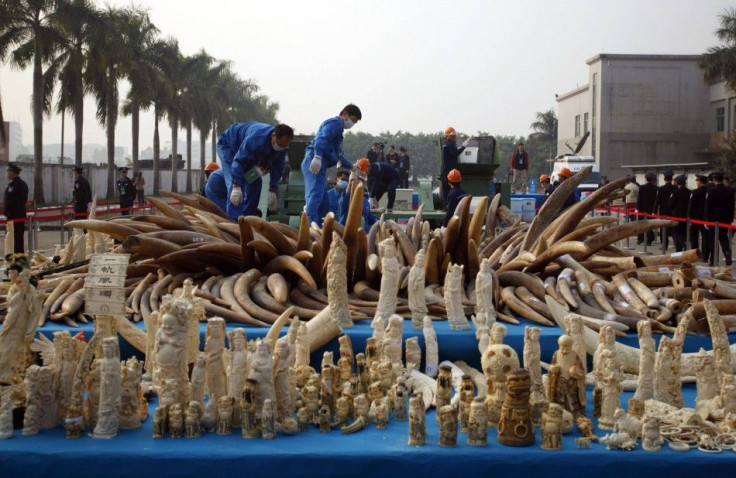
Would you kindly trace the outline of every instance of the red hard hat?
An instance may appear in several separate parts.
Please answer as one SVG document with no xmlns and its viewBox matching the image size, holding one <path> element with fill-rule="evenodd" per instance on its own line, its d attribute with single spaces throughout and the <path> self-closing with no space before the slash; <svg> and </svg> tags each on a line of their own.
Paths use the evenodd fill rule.
<svg viewBox="0 0 736 478">
<path fill-rule="evenodd" d="M 567 168 L 563 168 L 559 171 L 558 175 L 562 177 L 569 178 L 573 176 L 573 173 Z"/>
<path fill-rule="evenodd" d="M 454 128 L 452 127 L 447 127 L 446 129 L 445 127 L 444 135 L 447 136 L 452 136 L 456 135 L 456 132 Z"/>
<path fill-rule="evenodd" d="M 370 161 L 366 158 L 362 158 L 357 161 L 357 165 L 358 165 L 361 171 L 364 175 L 367 171 L 367 170 L 370 165 Z"/>
<path fill-rule="evenodd" d="M 220 166 L 215 162 L 211 162 L 207 164 L 205 168 L 205 171 L 214 171 L 220 169 Z"/>
<path fill-rule="evenodd" d="M 550 180 L 550 176 L 546 174 L 541 174 L 539 178 L 539 182 L 542 183 Z"/>
<path fill-rule="evenodd" d="M 447 178 L 449 182 L 455 183 L 459 183 L 462 181 L 462 177 L 460 172 L 456 169 L 453 169 L 448 173 Z"/>
</svg>

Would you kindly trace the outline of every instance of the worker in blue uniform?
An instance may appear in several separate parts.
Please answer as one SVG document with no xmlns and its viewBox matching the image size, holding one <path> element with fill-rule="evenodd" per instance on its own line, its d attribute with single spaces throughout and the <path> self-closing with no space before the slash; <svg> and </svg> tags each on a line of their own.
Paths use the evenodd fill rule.
<svg viewBox="0 0 736 478">
<path fill-rule="evenodd" d="M 339 201 L 341 197 L 346 194 L 348 185 L 349 171 L 341 168 L 336 172 L 335 184 L 333 188 L 328 191 L 329 205 L 329 211 L 334 213 L 336 217 L 339 217 Z"/>
<path fill-rule="evenodd" d="M 447 204 L 449 189 L 449 184 L 447 180 L 447 176 L 450 171 L 457 168 L 459 161 L 459 156 L 465 149 L 473 138 L 473 136 L 467 138 L 463 143 L 461 147 L 457 147 L 456 142 L 456 130 L 452 127 L 447 127 L 444 132 L 445 137 L 445 141 L 442 147 L 441 169 L 440 173 L 441 189 L 441 195 L 445 205 Z"/>
<path fill-rule="evenodd" d="M 396 189 L 400 182 L 398 170 L 388 163 L 377 162 L 369 165 L 367 173 L 372 183 L 370 194 L 372 208 L 378 208 L 378 203 L 385 192 L 388 197 L 387 208 L 387 212 L 392 212 L 396 195 Z"/>
<path fill-rule="evenodd" d="M 301 168 L 305 183 L 305 194 L 306 210 L 309 221 L 315 223 L 321 228 L 323 218 L 329 210 L 329 201 L 326 185 L 326 169 L 339 164 L 345 168 L 352 169 L 353 165 L 344 155 L 342 148 L 343 131 L 350 128 L 362 119 L 362 113 L 356 105 L 349 104 L 342 110 L 338 116 L 327 119 L 320 126 L 315 137 L 306 148 Z"/>
<path fill-rule="evenodd" d="M 275 126 L 254 122 L 234 124 L 218 137 L 217 149 L 228 190 L 227 214 L 232 219 L 236 219 L 241 215 L 256 215 L 261 191 L 263 174 L 270 173 L 268 212 L 276 211 L 278 186 L 285 167 L 286 151 L 293 137 L 293 129 L 285 124 Z"/>
<path fill-rule="evenodd" d="M 443 222 L 443 226 L 447 226 L 455 211 L 460 200 L 468 194 L 461 188 L 462 177 L 461 173 L 456 169 L 452 169 L 447 175 L 446 178 L 450 189 L 447 195 L 446 206 L 446 214 Z"/>
<path fill-rule="evenodd" d="M 339 209 L 338 222 L 343 226 L 346 224 L 352 191 L 359 181 L 364 187 L 364 195 L 362 203 L 362 215 L 364 223 L 364 229 L 367 233 L 377 220 L 371 210 L 366 188 L 367 175 L 366 173 L 370 163 L 367 158 L 362 158 L 357 162 L 350 174 L 347 192 L 339 196 Z"/>
<path fill-rule="evenodd" d="M 223 211 L 227 211 L 228 199 L 228 190 L 224 174 L 224 170 L 221 168 L 210 172 L 209 176 L 205 185 L 205 197 L 210 200 L 216 203 Z"/>
</svg>

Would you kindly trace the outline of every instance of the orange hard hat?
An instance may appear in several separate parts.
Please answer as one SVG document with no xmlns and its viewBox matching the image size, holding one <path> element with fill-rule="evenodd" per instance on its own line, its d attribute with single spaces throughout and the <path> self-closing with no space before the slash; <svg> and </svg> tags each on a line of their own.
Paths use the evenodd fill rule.
<svg viewBox="0 0 736 478">
<path fill-rule="evenodd" d="M 540 174 L 539 181 L 541 183 L 546 182 L 550 180 L 550 176 L 546 174 L 542 174 L 541 176 Z"/>
<path fill-rule="evenodd" d="M 361 173 L 366 174 L 367 170 L 370 165 L 370 160 L 366 158 L 362 158 L 357 161 L 357 165 L 359 166 Z"/>
<path fill-rule="evenodd" d="M 447 178 L 449 182 L 455 183 L 459 183 L 462 181 L 462 177 L 460 172 L 456 169 L 453 169 L 448 173 Z"/>
<path fill-rule="evenodd" d="M 205 171 L 214 171 L 220 169 L 220 166 L 215 162 L 211 162 L 207 164 L 205 168 Z"/>
<path fill-rule="evenodd" d="M 567 168 L 562 168 L 559 172 L 558 174 L 560 177 L 569 178 L 573 176 L 573 173 Z"/>
<path fill-rule="evenodd" d="M 456 132 L 454 128 L 452 127 L 447 127 L 446 129 L 445 127 L 444 135 L 447 136 L 452 136 L 456 135 Z"/>
</svg>

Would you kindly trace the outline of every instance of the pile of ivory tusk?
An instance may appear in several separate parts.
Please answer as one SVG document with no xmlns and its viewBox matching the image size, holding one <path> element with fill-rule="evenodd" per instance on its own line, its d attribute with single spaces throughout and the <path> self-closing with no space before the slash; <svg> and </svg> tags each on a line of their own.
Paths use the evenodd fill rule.
<svg viewBox="0 0 736 478">
<path fill-rule="evenodd" d="M 613 244 L 628 237 L 676 224 L 672 221 L 652 219 L 620 224 L 614 216 L 590 217 L 592 210 L 623 194 L 626 177 L 608 184 L 559 214 L 565 200 L 590 172 L 588 167 L 562 183 L 546 201 L 530 225 L 499 204 L 500 196 L 482 198 L 471 217 L 471 196 L 463 197 L 447 227 L 431 230 L 429 222 L 423 219 L 421 206 L 405 227 L 383 217 L 366 233 L 361 226 L 363 189 L 357 183 L 344 227 L 329 213 L 320 229 L 303 214 L 298 229 L 254 217 L 241 217 L 235 224 L 214 203 L 199 195 L 188 196 L 166 192 L 161 194 L 182 203 L 181 210 L 154 196 L 147 200 L 157 209 L 157 214 L 99 220 L 93 218 L 66 223 L 76 231 L 62 255 L 61 265 L 82 262 L 96 252 L 130 253 L 126 285 L 127 311 L 134 320 L 149 317 L 166 294 L 179 295 L 185 279 L 193 280 L 208 317 L 218 316 L 235 323 L 270 326 L 288 309 L 302 320 L 314 318 L 327 307 L 327 264 L 333 237 L 340 237 L 347 250 L 346 277 L 351 320 L 372 319 L 378 304 L 381 275 L 381 241 L 393 238 L 401 270 L 396 313 L 410 317 L 407 295 L 408 276 L 418 250 L 425 249 L 425 296 L 430 316 L 446 317 L 442 286 L 450 264 L 464 265 L 466 315 L 472 314 L 475 306 L 475 279 L 482 261 L 488 261 L 493 269 L 493 300 L 499 319 L 515 323 L 518 315 L 547 326 L 555 326 L 553 313 L 544 300 L 548 295 L 565 309 L 582 315 L 586 325 L 596 330 L 606 323 L 620 333 L 636 329 L 638 321 L 649 320 L 654 331 L 671 332 L 686 309 L 693 315 L 692 327 L 699 333 L 709 333 L 702 301 L 710 298 L 729 328 L 736 324 L 736 286 L 729 273 L 692 265 L 701 258 L 697 249 L 669 255 L 645 256 L 619 249 Z M 51 319 L 74 325 L 83 320 L 83 288 L 87 267 L 83 265 L 60 272 L 47 271 L 38 288 L 46 294 L 41 322 Z M 47 258 L 37 255 L 33 262 L 38 270 L 53 266 Z"/>
</svg>

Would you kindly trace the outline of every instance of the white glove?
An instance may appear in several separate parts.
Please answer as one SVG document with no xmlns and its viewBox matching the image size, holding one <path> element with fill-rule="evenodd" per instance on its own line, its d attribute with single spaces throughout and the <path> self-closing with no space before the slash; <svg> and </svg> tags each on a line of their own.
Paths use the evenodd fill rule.
<svg viewBox="0 0 736 478">
<path fill-rule="evenodd" d="M 277 206 L 277 196 L 275 192 L 271 191 L 269 193 L 268 208 L 268 212 L 272 213 L 276 212 Z"/>
<path fill-rule="evenodd" d="M 466 139 L 462 144 L 463 147 L 467 147 L 468 145 L 475 137 L 471 135 L 471 136 Z"/>
<path fill-rule="evenodd" d="M 349 176 L 349 182 L 355 181 L 359 178 L 360 170 L 358 166 L 357 165 L 352 168 L 352 169 Z"/>
<path fill-rule="evenodd" d="M 240 187 L 233 187 L 232 191 L 230 195 L 230 202 L 235 206 L 237 206 L 241 204 L 243 199 L 243 195 L 242 190 Z"/>
<path fill-rule="evenodd" d="M 319 156 L 315 155 L 312 160 L 310 164 L 309 169 L 313 174 L 317 174 L 320 172 L 322 165 L 322 158 Z"/>
<path fill-rule="evenodd" d="M 370 208 L 373 209 L 378 209 L 379 205 L 378 206 L 378 202 L 375 198 L 371 197 L 369 203 L 370 201 Z"/>
</svg>

